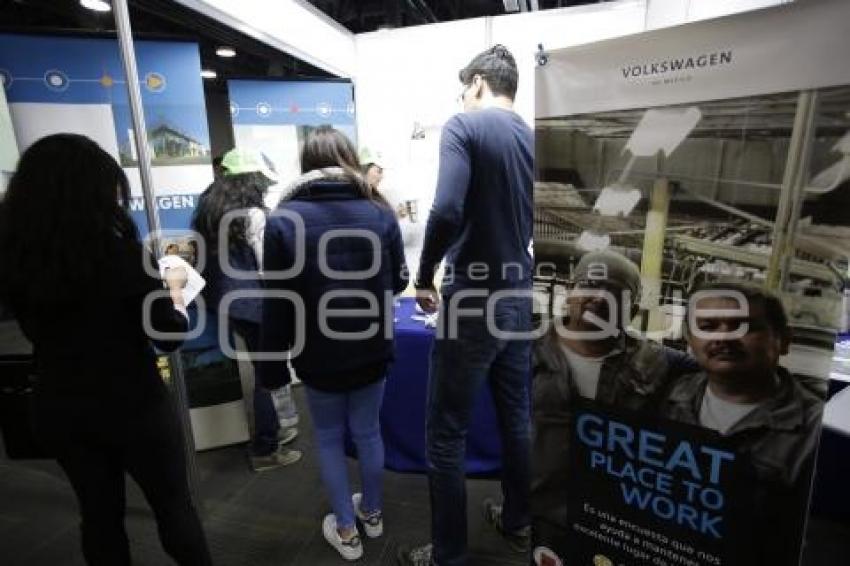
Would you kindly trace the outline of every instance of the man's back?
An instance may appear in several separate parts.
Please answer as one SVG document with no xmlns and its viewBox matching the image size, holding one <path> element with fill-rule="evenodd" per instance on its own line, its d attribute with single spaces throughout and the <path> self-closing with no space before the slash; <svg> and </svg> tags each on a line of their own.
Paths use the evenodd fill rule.
<svg viewBox="0 0 850 566">
<path fill-rule="evenodd" d="M 440 173 L 435 201 L 429 220 L 430 233 L 438 233 L 445 236 L 427 241 L 421 263 L 433 266 L 446 254 L 447 273 L 443 291 L 447 295 L 464 288 L 480 288 L 492 290 L 528 287 L 530 283 L 532 259 L 528 250 L 533 231 L 533 132 L 517 114 L 510 110 L 499 108 L 489 108 L 457 115 L 449 120 L 443 129 L 440 153 Z"/>
</svg>

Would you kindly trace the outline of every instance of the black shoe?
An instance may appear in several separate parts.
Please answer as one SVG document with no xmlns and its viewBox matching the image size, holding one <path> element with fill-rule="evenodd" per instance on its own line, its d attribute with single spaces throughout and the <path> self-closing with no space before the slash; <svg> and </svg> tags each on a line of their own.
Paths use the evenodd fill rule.
<svg viewBox="0 0 850 566">
<path fill-rule="evenodd" d="M 423 546 L 411 548 L 403 546 L 398 548 L 397 555 L 397 563 L 401 566 L 433 566 L 432 555 L 433 547 L 430 543 Z"/>
<path fill-rule="evenodd" d="M 502 521 L 502 506 L 497 504 L 491 499 L 486 499 L 483 503 L 484 518 L 487 523 L 493 526 L 500 536 L 507 542 L 511 549 L 518 553 L 528 553 L 530 549 L 531 535 L 531 530 L 530 525 L 516 531 L 507 531 L 503 528 Z"/>
</svg>

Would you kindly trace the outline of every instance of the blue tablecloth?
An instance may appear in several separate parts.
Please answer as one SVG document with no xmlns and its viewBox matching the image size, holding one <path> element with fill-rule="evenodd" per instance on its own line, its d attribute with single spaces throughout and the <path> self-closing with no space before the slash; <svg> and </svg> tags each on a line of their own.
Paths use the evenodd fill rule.
<svg viewBox="0 0 850 566">
<path fill-rule="evenodd" d="M 415 314 L 415 302 L 413 298 L 402 297 L 395 313 L 395 330 L 396 360 L 388 376 L 381 416 L 381 423 L 386 455 L 386 467 L 395 471 L 412 472 L 426 472 L 425 415 L 430 353 L 435 331 L 425 327 L 423 322 L 412 320 L 411 315 Z M 479 395 L 472 412 L 467 440 L 467 472 L 473 474 L 490 474 L 498 472 L 501 467 L 501 452 L 495 410 L 489 388 L 484 387 Z"/>
</svg>

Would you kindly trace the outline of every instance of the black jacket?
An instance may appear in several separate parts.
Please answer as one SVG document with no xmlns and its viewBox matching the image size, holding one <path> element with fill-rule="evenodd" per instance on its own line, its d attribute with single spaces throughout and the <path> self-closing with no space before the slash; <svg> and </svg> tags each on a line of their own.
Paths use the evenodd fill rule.
<svg viewBox="0 0 850 566">
<path fill-rule="evenodd" d="M 104 268 L 104 276 L 99 282 L 72 302 L 49 306 L 28 304 L 12 297 L 11 308 L 24 333 L 33 344 L 39 378 L 38 392 L 43 396 L 64 398 L 101 399 L 117 409 L 134 409 L 145 406 L 147 401 L 160 398 L 164 393 L 163 383 L 156 366 L 156 356 L 143 322 L 143 307 L 146 296 L 153 291 L 164 291 L 161 280 L 146 273 L 143 266 L 143 247 L 137 242 L 118 243 L 112 262 Z M 175 310 L 169 294 L 165 292 L 150 304 L 150 326 L 157 331 L 181 334 L 186 332 L 188 323 L 184 316 Z M 178 335 L 177 340 L 155 342 L 160 349 L 171 350 L 179 346 L 182 341 Z M 156 266 L 156 262 L 150 258 L 149 265 Z"/>
<path fill-rule="evenodd" d="M 277 213 L 269 216 L 266 226 L 264 248 L 264 274 L 267 291 L 291 293 L 303 303 L 302 313 L 287 299 L 267 299 L 263 306 L 262 353 L 282 352 L 303 340 L 303 350 L 291 360 L 300 379 L 313 388 L 329 391 L 347 391 L 361 387 L 382 377 L 384 368 L 393 358 L 392 318 L 393 296 L 408 285 L 400 230 L 394 212 L 367 199 L 347 181 L 325 179 L 309 182 L 291 198 L 278 206 Z M 366 331 L 371 327 L 377 330 L 371 337 L 353 340 L 336 339 L 323 330 L 320 314 L 323 297 L 330 297 L 329 292 L 338 294 L 326 306 L 331 309 L 369 309 L 370 303 L 362 294 L 367 293 L 375 298 L 377 310 L 374 316 L 363 315 L 352 318 L 332 317 L 327 319 L 327 326 L 334 331 L 348 334 Z M 290 381 L 285 361 L 278 360 L 259 364 L 261 381 L 268 387 L 277 387 Z M 362 235 L 335 237 L 325 241 L 325 269 L 320 264 L 319 249 L 331 230 L 357 230 Z M 293 267 L 299 252 L 303 258 L 303 266 L 284 278 L 276 274 Z M 375 267 L 371 273 L 355 279 L 345 275 L 357 271 L 368 271 L 371 266 Z M 298 236 L 299 225 L 303 227 L 303 238 Z"/>
</svg>

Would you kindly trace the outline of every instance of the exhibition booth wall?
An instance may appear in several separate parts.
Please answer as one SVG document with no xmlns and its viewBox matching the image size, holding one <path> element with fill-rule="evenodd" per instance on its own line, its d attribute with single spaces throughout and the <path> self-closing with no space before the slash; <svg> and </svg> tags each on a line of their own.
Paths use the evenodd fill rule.
<svg viewBox="0 0 850 566">
<path fill-rule="evenodd" d="M 439 133 L 443 123 L 460 108 L 457 72 L 473 55 L 494 44 L 505 44 L 515 55 L 521 71 L 516 109 L 530 125 L 534 119 L 534 71 L 538 46 L 550 50 L 775 4 L 784 0 L 628 0 L 581 7 L 466 20 L 353 35 L 307 3 L 297 0 L 271 4 L 254 0 L 236 3 L 219 0 L 181 0 L 182 4 L 213 17 L 249 35 L 343 77 L 355 78 L 356 126 L 353 105 L 344 104 L 343 119 L 334 119 L 324 92 L 308 93 L 308 98 L 277 94 L 283 115 L 296 106 L 303 115 L 312 114 L 315 124 L 326 120 L 343 128 L 373 161 L 378 161 L 386 169 L 382 190 L 394 204 L 409 202 L 419 217 L 403 221 L 409 262 L 417 263 L 423 229 L 434 194 L 438 162 Z M 132 161 L 134 149 L 116 42 L 112 40 L 45 36 L 6 36 L 0 65 L 18 144 L 22 150 L 38 137 L 57 131 L 72 131 L 92 136 L 117 157 Z M 165 229 L 187 229 L 198 195 L 211 180 L 211 150 L 196 44 L 139 42 L 138 47 L 148 128 L 162 139 L 155 145 L 154 184 Z M 231 115 L 236 141 L 257 145 L 246 132 L 247 113 L 255 114 L 259 122 L 268 122 L 271 115 L 260 115 L 264 101 L 259 100 L 239 116 L 241 102 L 234 105 L 231 86 Z M 137 168 L 127 161 L 125 166 L 134 188 L 133 212 L 144 233 L 146 229 Z M 22 47 L 32 48 L 39 57 L 25 62 L 12 55 Z M 286 180 L 297 169 L 290 159 L 280 158 Z M 286 87 L 289 81 L 268 81 L 286 91 L 303 87 Z M 295 156 L 297 143 L 288 145 Z M 69 77 L 68 68 L 78 69 Z"/>
<path fill-rule="evenodd" d="M 782 0 L 627 0 L 578 7 L 481 18 L 360 34 L 356 36 L 357 55 L 355 85 L 359 145 L 380 156 L 386 173 L 381 189 L 393 203 L 414 200 L 419 211 L 418 226 L 403 226 L 409 263 L 418 261 L 424 222 L 433 200 L 437 174 L 440 128 L 450 116 L 462 110 L 458 97 L 461 91 L 457 73 L 474 55 L 495 44 L 502 44 L 509 48 L 517 60 L 520 75 L 515 110 L 532 126 L 535 118 L 535 98 L 534 75 L 539 47 L 548 51 L 690 22 L 786 3 Z"/>
<path fill-rule="evenodd" d="M 261 151 L 271 163 L 279 178 L 279 183 L 270 188 L 266 200 L 269 207 L 274 208 L 280 199 L 283 190 L 301 174 L 300 151 L 308 132 L 317 126 L 329 124 L 347 135 L 356 145 L 355 111 L 353 87 L 350 81 L 343 79 L 319 81 L 301 80 L 271 80 L 228 80 L 231 119 L 235 146 Z"/>
<path fill-rule="evenodd" d="M 94 139 L 123 166 L 131 185 L 131 213 L 143 235 L 148 231 L 125 79 L 116 40 L 86 37 L 2 34 L 0 38 L 0 73 L 18 148 L 23 151 L 41 137 L 60 132 L 78 133 Z M 210 146 L 197 43 L 137 41 L 139 73 L 153 163 L 153 183 L 162 226 L 166 230 L 187 230 L 199 195 L 212 180 Z"/>
</svg>

